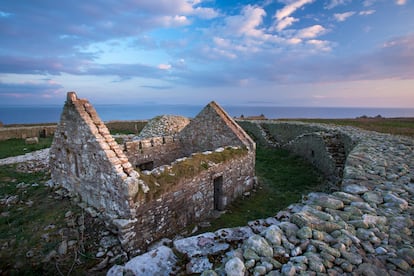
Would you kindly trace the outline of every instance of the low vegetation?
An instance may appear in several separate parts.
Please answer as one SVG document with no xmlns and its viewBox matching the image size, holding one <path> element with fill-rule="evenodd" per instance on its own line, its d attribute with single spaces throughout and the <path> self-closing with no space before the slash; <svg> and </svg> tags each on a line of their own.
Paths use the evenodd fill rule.
<svg viewBox="0 0 414 276">
<path fill-rule="evenodd" d="M 83 212 L 81 208 L 71 202 L 67 197 L 54 193 L 52 189 L 46 186 L 45 182 L 51 178 L 48 172 L 25 173 L 19 172 L 14 165 L 0 166 L 0 275 L 70 275 L 87 275 L 86 271 L 101 261 L 95 257 L 99 243 L 96 233 L 104 227 Z M 60 245 L 64 239 L 70 241 L 65 254 L 58 254 Z M 79 221 L 81 217 L 85 229 L 79 232 Z"/>
<path fill-rule="evenodd" d="M 141 177 L 150 187 L 150 192 L 146 195 L 155 198 L 164 193 L 181 179 L 193 177 L 201 172 L 201 171 L 206 170 L 213 165 L 221 163 L 231 159 L 235 157 L 247 154 L 247 149 L 243 148 L 235 148 L 229 147 L 220 152 L 214 152 L 207 154 L 200 153 L 194 154 L 190 157 L 174 163 L 170 166 L 164 166 L 163 169 L 158 169 L 158 174 L 150 174 L 148 175 L 141 173 Z M 142 196 L 139 193 L 138 196 Z"/>
<path fill-rule="evenodd" d="M 244 225 L 251 220 L 273 216 L 280 210 L 285 208 L 290 204 L 300 201 L 302 196 L 312 191 L 323 190 L 323 177 L 310 165 L 300 158 L 291 154 L 285 150 L 280 150 L 258 147 L 256 154 L 256 174 L 260 184 L 250 196 L 240 198 L 233 202 L 225 213 L 217 219 L 211 222 L 211 227 L 202 230 L 211 231 L 226 227 L 232 227 Z"/>
<path fill-rule="evenodd" d="M 372 131 L 375 131 L 383 133 L 388 133 L 396 135 L 403 135 L 407 136 L 414 137 L 414 118 L 389 118 L 375 117 L 373 118 L 364 116 L 364 117 L 353 119 L 295 119 L 295 121 L 299 121 L 311 123 L 322 123 L 339 125 L 346 126 L 353 126 Z"/>
<path fill-rule="evenodd" d="M 46 138 L 39 138 L 39 143 L 35 144 L 26 144 L 24 139 L 11 139 L 3 141 L 0 142 L 0 159 L 8 157 L 21 155 L 34 151 L 47 148 L 51 146 L 53 138 L 54 137 L 48 137 Z"/>
</svg>

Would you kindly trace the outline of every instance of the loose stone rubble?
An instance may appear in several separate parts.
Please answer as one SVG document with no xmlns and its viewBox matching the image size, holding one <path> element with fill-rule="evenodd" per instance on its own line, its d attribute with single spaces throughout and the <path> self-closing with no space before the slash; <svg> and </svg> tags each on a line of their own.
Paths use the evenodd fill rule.
<svg viewBox="0 0 414 276">
<path fill-rule="evenodd" d="M 186 117 L 174 115 L 164 115 L 153 118 L 149 121 L 139 134 L 139 135 L 135 137 L 136 140 L 155 137 L 170 136 L 178 134 L 183 128 L 189 124 L 190 120 Z"/>
<path fill-rule="evenodd" d="M 247 226 L 220 230 L 191 237 L 178 239 L 173 242 L 171 246 L 177 257 L 176 262 L 172 261 L 175 257 L 169 257 L 169 266 L 158 273 L 166 275 L 171 272 L 180 275 L 199 273 L 203 275 L 376 275 L 414 275 L 413 213 L 414 215 L 414 140 L 409 138 L 364 131 L 348 127 L 340 127 L 324 126 L 324 128 L 344 133 L 357 143 L 347 156 L 340 190 L 332 193 L 311 193 L 303 198 L 301 203 L 294 204 L 272 217 L 249 222 Z M 107 275 L 118 275 L 131 270 L 130 264 L 137 261 L 134 257 L 124 266 L 117 266 L 109 271 Z M 163 254 L 158 258 L 153 254 L 152 262 L 156 263 L 164 259 Z"/>
</svg>

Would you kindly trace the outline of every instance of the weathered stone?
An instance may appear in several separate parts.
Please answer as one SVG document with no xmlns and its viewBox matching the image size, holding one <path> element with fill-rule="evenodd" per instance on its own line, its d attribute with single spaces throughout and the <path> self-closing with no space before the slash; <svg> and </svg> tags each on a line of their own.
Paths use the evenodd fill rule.
<svg viewBox="0 0 414 276">
<path fill-rule="evenodd" d="M 344 203 L 340 200 L 336 199 L 333 197 L 326 194 L 318 193 L 312 193 L 308 195 L 309 198 L 307 202 L 308 204 L 315 205 L 327 208 L 334 209 L 340 209 L 344 208 Z"/>
<path fill-rule="evenodd" d="M 225 271 L 227 275 L 228 276 L 244 276 L 245 274 L 246 269 L 243 263 L 239 258 L 235 257 L 227 261 L 225 265 Z"/>
<path fill-rule="evenodd" d="M 362 263 L 362 264 L 358 266 L 358 268 L 355 272 L 360 275 L 368 276 L 389 275 L 385 270 L 377 266 L 370 263 Z"/>
<path fill-rule="evenodd" d="M 208 233 L 204 233 L 197 236 L 190 237 L 174 241 L 174 247 L 179 253 L 186 254 L 190 257 L 197 256 L 202 256 L 213 255 L 221 253 L 229 248 L 229 244 L 216 241 L 216 234 L 209 232 Z"/>
<path fill-rule="evenodd" d="M 272 257 L 273 255 L 273 250 L 272 248 L 264 238 L 258 235 L 253 235 L 246 240 L 243 245 L 244 248 L 249 248 L 254 251 L 257 255 L 267 257 Z"/>
<path fill-rule="evenodd" d="M 200 276 L 218 276 L 218 274 L 213 270 L 205 270 L 207 271 L 203 271 Z"/>
<path fill-rule="evenodd" d="M 383 197 L 381 193 L 377 191 L 367 191 L 369 192 L 365 192 L 362 197 L 366 202 L 370 203 L 379 204 L 383 203 Z"/>
<path fill-rule="evenodd" d="M 355 202 L 362 201 L 361 197 L 360 197 L 356 195 L 344 192 L 335 192 L 331 194 L 340 200 L 344 203 L 346 204 L 350 204 L 351 202 Z"/>
<path fill-rule="evenodd" d="M 387 193 L 384 197 L 384 201 L 389 204 L 389 205 L 398 207 L 403 210 L 407 209 L 408 207 L 408 202 L 405 200 L 391 193 Z"/>
<path fill-rule="evenodd" d="M 278 226 L 274 225 L 272 225 L 263 232 L 262 234 L 266 239 L 268 241 L 273 245 L 281 245 L 283 232 Z"/>
<path fill-rule="evenodd" d="M 304 211 L 302 212 L 296 213 L 292 215 L 291 220 L 294 223 L 300 227 L 302 227 L 306 226 L 312 229 L 314 229 L 327 232 L 329 233 L 335 230 L 337 230 L 343 228 L 339 225 L 333 222 L 329 222 L 323 221 L 320 219 L 309 213 L 309 212 Z"/>
<path fill-rule="evenodd" d="M 260 256 L 257 255 L 255 251 L 254 251 L 250 248 L 246 248 L 243 253 L 243 257 L 247 260 L 252 260 L 256 261 L 260 260 Z"/>
<path fill-rule="evenodd" d="M 348 193 L 357 195 L 362 194 L 363 194 L 368 191 L 367 187 L 360 185 L 354 184 L 350 184 L 352 185 L 348 185 L 343 188 L 343 191 Z"/>
<path fill-rule="evenodd" d="M 266 273 L 266 267 L 262 265 L 257 265 L 253 270 L 253 274 L 258 276 L 263 275 L 267 274 Z"/>
<path fill-rule="evenodd" d="M 207 257 L 195 257 L 191 258 L 190 262 L 188 262 L 186 266 L 186 270 L 187 274 L 190 274 L 201 273 L 206 270 L 212 269 L 213 265 L 209 260 Z"/>
<path fill-rule="evenodd" d="M 296 274 L 296 270 L 294 266 L 293 265 L 288 263 L 289 264 L 284 264 L 281 269 L 282 275 L 287 276 L 292 276 Z"/>
<path fill-rule="evenodd" d="M 306 258 L 307 257 L 310 270 L 314 271 L 317 273 L 325 273 L 326 271 L 326 270 L 320 257 L 319 256 L 319 255 L 309 252 L 305 253 Z"/>
<path fill-rule="evenodd" d="M 158 248 L 148 252 L 144 254 L 133 258 L 129 261 L 122 267 L 117 265 L 111 268 L 107 273 L 108 276 L 114 276 L 123 275 L 123 273 L 128 271 L 133 273 L 133 275 L 163 275 L 167 276 L 171 274 L 175 265 L 177 261 L 177 257 L 176 257 L 171 249 L 164 246 Z"/>
<path fill-rule="evenodd" d="M 387 261 L 395 265 L 399 268 L 403 270 L 404 271 L 408 271 L 410 269 L 410 265 L 404 260 L 400 258 L 391 258 L 387 259 Z"/>
<path fill-rule="evenodd" d="M 297 236 L 301 239 L 308 239 L 312 237 L 312 229 L 310 227 L 306 226 L 305 226 L 301 228 L 296 232 Z"/>
</svg>

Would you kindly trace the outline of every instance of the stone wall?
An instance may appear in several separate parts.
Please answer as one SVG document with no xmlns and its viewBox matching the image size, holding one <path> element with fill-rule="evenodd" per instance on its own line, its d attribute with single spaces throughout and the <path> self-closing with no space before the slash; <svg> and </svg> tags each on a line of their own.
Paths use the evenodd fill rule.
<svg viewBox="0 0 414 276">
<path fill-rule="evenodd" d="M 125 250 L 131 252 L 145 248 L 151 242 L 162 236 L 168 236 L 199 220 L 207 218 L 214 209 L 221 210 L 242 193 L 252 188 L 254 184 L 255 152 L 255 142 L 215 103 L 211 103 L 204 108 L 186 130 L 185 134 L 177 134 L 178 139 L 174 136 L 156 137 L 124 143 L 123 147 L 118 145 L 90 103 L 84 99 L 78 99 L 74 92 L 69 92 L 66 101 L 50 152 L 50 162 L 52 181 L 64 187 L 73 194 L 81 197 L 84 202 L 98 210 L 108 227 L 117 234 Z M 145 174 L 155 166 L 160 166 L 157 170 L 170 166 L 171 162 L 182 162 L 176 159 L 195 158 L 195 152 L 218 149 L 224 155 L 226 146 L 237 149 L 246 154 L 238 155 L 230 150 L 228 158 L 196 165 L 199 171 L 179 171 L 179 177 L 168 175 L 170 181 L 160 189 L 157 180 L 145 178 Z M 201 155 L 212 154 L 204 151 Z M 137 172 L 134 167 L 141 167 Z"/>
<path fill-rule="evenodd" d="M 211 102 L 180 132 L 178 136 L 183 142 L 183 146 L 187 153 L 197 152 L 216 149 L 216 148 L 227 145 L 241 146 L 245 146 L 253 150 L 255 149 L 255 143 L 237 123 L 214 102 Z"/>
<path fill-rule="evenodd" d="M 81 196 L 83 201 L 101 211 L 108 217 L 131 217 L 130 207 L 129 203 L 138 191 L 138 184 L 139 176 L 132 167 L 122 150 L 111 136 L 108 129 L 98 116 L 95 110 L 87 100 L 77 98 L 75 93 L 69 93 L 61 117 L 61 121 L 55 133 L 54 140 L 50 152 L 51 176 L 53 181 L 61 185 L 73 193 Z"/>
<path fill-rule="evenodd" d="M 35 126 L 13 127 L 4 127 L 0 128 L 0 141 L 17 138 L 18 139 L 24 139 L 30 137 L 48 137 L 53 136 L 54 133 L 56 129 L 56 125 L 45 125 L 43 126 Z"/>
<path fill-rule="evenodd" d="M 147 245 L 162 238 L 173 237 L 182 231 L 185 227 L 209 218 L 216 210 L 214 200 L 214 179 L 222 177 L 222 183 L 221 208 L 225 208 L 227 205 L 244 192 L 250 190 L 255 183 L 254 174 L 254 167 L 251 165 L 255 158 L 253 152 L 246 152 L 246 154 L 233 159 L 226 162 L 217 164 L 205 170 L 193 178 L 182 178 L 179 182 L 172 185 L 168 192 L 161 194 L 159 197 L 151 198 L 143 196 L 136 203 L 136 220 L 133 224 L 135 233 L 140 233 L 133 237 L 126 235 L 121 241 L 125 248 L 133 249 L 138 248 L 145 250 Z"/>
<path fill-rule="evenodd" d="M 352 150 L 356 143 L 347 133 L 340 131 L 330 129 L 321 124 L 310 124 L 298 122 L 262 121 L 238 121 L 242 126 L 257 139 L 259 145 L 267 147 L 277 147 L 286 149 L 293 153 L 302 157 L 319 169 L 331 183 L 331 187 L 334 188 L 341 182 L 346 157 Z"/>
<path fill-rule="evenodd" d="M 170 270 L 179 275 L 198 273 L 207 275 L 414 275 L 414 142 L 413 138 L 371 132 L 349 127 L 338 127 L 326 125 L 317 125 L 327 133 L 332 133 L 342 141 L 347 156 L 340 190 L 332 193 L 312 193 L 303 196 L 302 201 L 291 205 L 282 211 L 276 210 L 274 216 L 253 221 L 244 226 L 223 229 L 190 237 L 175 240 L 171 245 L 169 266 L 158 270 L 153 274 L 162 274 Z M 141 259 L 149 260 L 148 255 L 153 257 L 152 262 L 159 262 L 155 250 L 131 260 L 125 267 L 134 272 Z M 114 266 L 107 275 L 120 275 L 127 270 L 119 266 Z M 185 263 L 178 262 L 175 254 L 189 256 Z"/>
<path fill-rule="evenodd" d="M 144 169 L 146 164 L 152 167 L 156 167 L 173 162 L 177 158 L 185 156 L 183 152 L 181 143 L 176 137 L 172 136 L 166 136 L 164 137 L 155 137 L 147 139 L 137 140 L 126 142 L 124 146 L 124 151 L 130 162 L 135 168 L 139 168 Z"/>
</svg>

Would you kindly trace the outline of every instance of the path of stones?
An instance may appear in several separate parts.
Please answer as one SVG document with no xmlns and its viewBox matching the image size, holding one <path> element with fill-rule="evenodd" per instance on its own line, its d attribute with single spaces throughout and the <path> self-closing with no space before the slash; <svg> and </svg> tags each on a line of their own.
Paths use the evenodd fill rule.
<svg viewBox="0 0 414 276">
<path fill-rule="evenodd" d="M 221 230 L 172 241 L 164 240 L 162 245 L 145 254 L 133 258 L 123 266 L 115 265 L 108 271 L 108 275 L 120 275 L 129 271 L 134 275 L 161 275 L 202 273 L 202 275 L 297 275 L 414 275 L 414 241 L 413 237 L 414 223 L 414 140 L 409 138 L 377 133 L 346 127 L 322 127 L 344 132 L 358 143 L 348 156 L 345 166 L 341 191 L 330 194 L 320 193 L 311 193 L 305 197 L 302 203 L 293 204 L 273 217 L 249 222 L 247 226 Z M 24 162 L 21 157 L 0 160 L 0 165 L 11 161 Z M 30 154 L 25 157 L 31 160 L 38 160 Z M 46 151 L 39 155 L 44 160 L 43 156 Z"/>
</svg>

